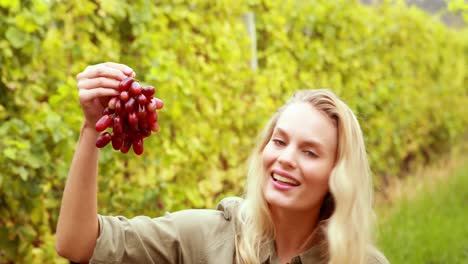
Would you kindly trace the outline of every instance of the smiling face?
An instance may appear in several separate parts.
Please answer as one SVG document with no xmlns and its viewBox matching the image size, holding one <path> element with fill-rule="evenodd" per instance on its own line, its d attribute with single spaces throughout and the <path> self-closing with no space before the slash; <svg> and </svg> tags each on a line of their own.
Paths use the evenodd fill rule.
<svg viewBox="0 0 468 264">
<path fill-rule="evenodd" d="M 324 113 L 318 110 L 307 103 L 295 103 L 288 106 L 279 117 L 270 139 L 262 152 L 263 164 L 268 177 L 263 188 L 263 194 L 270 207 L 299 211 L 320 208 L 322 201 L 328 190 L 328 180 L 334 165 L 337 149 L 337 129 L 333 121 Z"/>
</svg>

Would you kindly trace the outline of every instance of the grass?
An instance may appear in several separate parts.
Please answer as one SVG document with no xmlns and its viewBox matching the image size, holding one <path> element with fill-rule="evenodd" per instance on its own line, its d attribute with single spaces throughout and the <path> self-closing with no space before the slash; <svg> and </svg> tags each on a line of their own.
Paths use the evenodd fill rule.
<svg viewBox="0 0 468 264">
<path fill-rule="evenodd" d="M 378 239 L 378 244 L 391 263 L 396 264 L 402 263 L 429 264 L 445 264 L 468 263 L 468 163 L 462 153 L 456 166 L 441 166 L 436 169 L 425 170 L 424 177 L 415 177 L 393 190 L 394 195 L 390 201 L 378 203 L 377 213 L 381 218 L 378 223 L 379 230 Z"/>
</svg>

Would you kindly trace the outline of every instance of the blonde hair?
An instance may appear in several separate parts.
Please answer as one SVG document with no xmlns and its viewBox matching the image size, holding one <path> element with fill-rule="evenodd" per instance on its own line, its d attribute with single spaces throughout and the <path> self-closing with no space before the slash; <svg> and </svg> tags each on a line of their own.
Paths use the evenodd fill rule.
<svg viewBox="0 0 468 264">
<path fill-rule="evenodd" d="M 338 133 L 338 145 L 335 165 L 329 177 L 329 197 L 323 201 L 320 219 L 320 225 L 323 237 L 322 241 L 324 260 L 330 264 L 353 263 L 359 264 L 366 262 L 373 247 L 371 241 L 371 228 L 373 220 L 372 209 L 372 185 L 363 136 L 358 121 L 348 106 L 344 103 L 331 91 L 324 89 L 298 91 L 286 104 L 275 113 L 260 136 L 260 140 L 250 158 L 245 199 L 238 212 L 237 219 L 237 231 L 235 240 L 236 248 L 236 263 L 241 264 L 262 263 L 262 257 L 269 249 L 269 245 L 275 240 L 275 233 L 269 209 L 262 192 L 267 176 L 264 170 L 262 160 L 262 152 L 270 139 L 279 117 L 286 107 L 294 103 L 305 102 L 323 112 L 335 122 Z"/>
</svg>

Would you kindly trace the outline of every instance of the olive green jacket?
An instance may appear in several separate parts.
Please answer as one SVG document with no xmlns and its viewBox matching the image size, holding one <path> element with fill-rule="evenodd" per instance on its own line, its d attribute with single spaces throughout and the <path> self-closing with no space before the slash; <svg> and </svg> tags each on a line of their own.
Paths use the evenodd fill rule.
<svg viewBox="0 0 468 264">
<path fill-rule="evenodd" d="M 234 197 L 222 199 L 216 210 L 200 209 L 185 210 L 173 213 L 166 213 L 163 217 L 153 218 L 141 216 L 130 219 L 120 216 L 115 217 L 99 215 L 99 237 L 90 263 L 102 264 L 107 263 L 132 263 L 179 264 L 184 263 L 202 264 L 235 263 L 234 222 L 233 218 L 242 199 Z M 313 247 L 291 260 L 291 264 L 308 263 L 312 264 L 321 262 L 318 247 Z M 273 242 L 269 252 L 262 254 L 263 264 L 280 264 Z M 385 264 L 374 257 L 369 264 Z"/>
</svg>

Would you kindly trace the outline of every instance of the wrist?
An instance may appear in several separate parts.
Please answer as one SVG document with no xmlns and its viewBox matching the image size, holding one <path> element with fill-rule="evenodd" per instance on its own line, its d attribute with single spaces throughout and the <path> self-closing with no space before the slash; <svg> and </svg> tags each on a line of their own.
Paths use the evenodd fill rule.
<svg viewBox="0 0 468 264">
<path fill-rule="evenodd" d="M 86 134 L 90 134 L 95 136 L 97 138 L 99 136 L 99 132 L 97 132 L 94 125 L 87 123 L 89 122 L 85 122 L 87 121 L 83 122 L 80 133 L 82 135 L 86 133 Z"/>
</svg>

